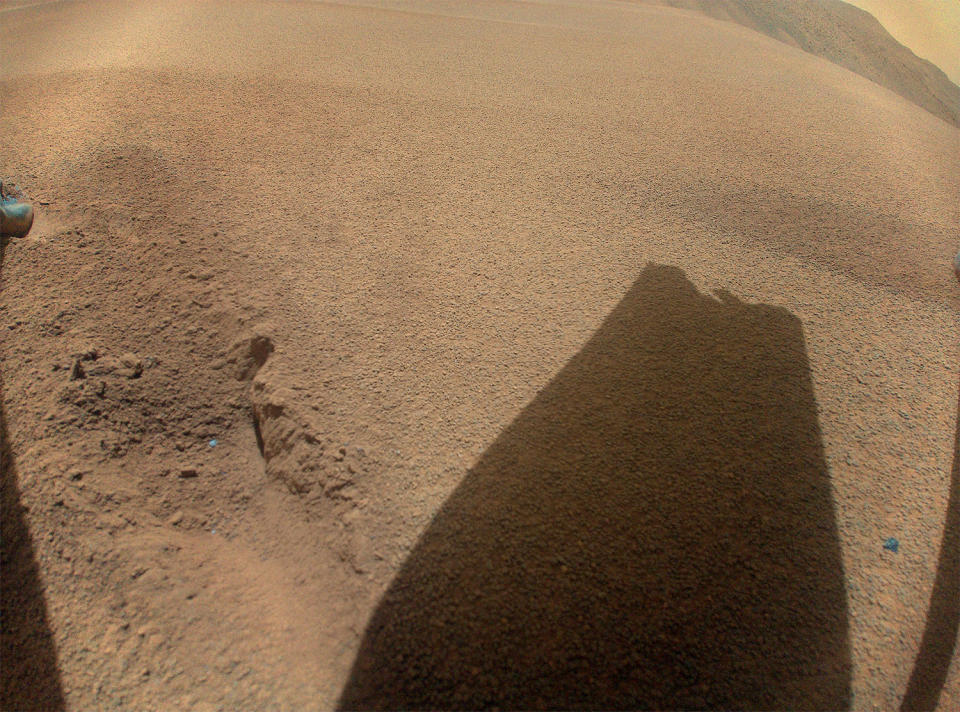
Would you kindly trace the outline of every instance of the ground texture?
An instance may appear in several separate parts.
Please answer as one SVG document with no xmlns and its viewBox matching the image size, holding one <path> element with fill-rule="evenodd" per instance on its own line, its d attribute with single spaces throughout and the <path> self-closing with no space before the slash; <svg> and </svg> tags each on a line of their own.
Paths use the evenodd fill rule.
<svg viewBox="0 0 960 712">
<path fill-rule="evenodd" d="M 949 264 L 960 243 L 960 130 L 919 106 L 849 70 L 742 26 L 674 8 L 632 3 L 409 2 L 162 2 L 0 3 L 0 168 L 37 206 L 34 232 L 3 247 L 0 301 L 3 462 L 3 708 L 256 709 L 447 707 L 754 708 L 960 709 L 960 666 L 954 652 L 960 579 L 957 415 L 960 290 Z"/>
</svg>

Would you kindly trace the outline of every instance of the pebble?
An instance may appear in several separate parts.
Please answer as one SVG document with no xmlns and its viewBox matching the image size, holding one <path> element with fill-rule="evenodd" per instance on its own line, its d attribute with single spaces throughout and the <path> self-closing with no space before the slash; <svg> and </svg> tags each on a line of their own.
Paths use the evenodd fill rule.
<svg viewBox="0 0 960 712">
<path fill-rule="evenodd" d="M 130 352 L 123 354 L 120 358 L 121 369 L 118 369 L 118 374 L 129 379 L 139 378 L 143 371 L 144 367 L 142 360 L 136 355 Z"/>
</svg>

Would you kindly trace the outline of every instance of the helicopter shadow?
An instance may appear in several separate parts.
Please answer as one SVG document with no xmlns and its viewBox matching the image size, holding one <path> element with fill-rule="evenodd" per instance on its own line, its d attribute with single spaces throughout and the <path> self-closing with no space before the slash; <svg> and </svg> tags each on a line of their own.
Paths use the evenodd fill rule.
<svg viewBox="0 0 960 712">
<path fill-rule="evenodd" d="M 339 704 L 340 709 L 844 709 L 850 706 L 850 651 L 847 609 L 836 519 L 801 322 L 784 308 L 743 302 L 727 292 L 704 296 L 678 268 L 649 264 L 593 336 L 483 454 L 419 540 L 373 614 Z"/>
</svg>

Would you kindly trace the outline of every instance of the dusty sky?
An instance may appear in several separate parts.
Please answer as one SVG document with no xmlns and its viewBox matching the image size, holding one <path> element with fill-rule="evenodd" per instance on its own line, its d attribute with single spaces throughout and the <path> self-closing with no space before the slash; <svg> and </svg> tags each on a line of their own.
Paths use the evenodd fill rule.
<svg viewBox="0 0 960 712">
<path fill-rule="evenodd" d="M 866 10 L 875 16 L 896 39 L 911 49 L 914 53 L 935 63 L 956 83 L 960 83 L 960 0 L 846 0 L 852 4 Z"/>
</svg>

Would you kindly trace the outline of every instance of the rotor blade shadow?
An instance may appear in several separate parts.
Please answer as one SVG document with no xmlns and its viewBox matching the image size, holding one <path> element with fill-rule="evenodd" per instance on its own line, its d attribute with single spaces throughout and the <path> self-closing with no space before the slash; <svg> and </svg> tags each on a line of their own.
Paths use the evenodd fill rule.
<svg viewBox="0 0 960 712">
<path fill-rule="evenodd" d="M 926 624 L 919 651 L 901 707 L 901 712 L 931 712 L 937 708 L 956 649 L 960 619 L 960 396 L 958 396 L 958 420 L 948 502 L 936 577 L 933 586 Z"/>
<path fill-rule="evenodd" d="M 11 451 L 5 415 L 2 362 L 0 358 L 0 505 L 2 512 L 0 523 L 0 617 L 2 624 L 0 636 L 0 710 L 62 710 L 64 702 L 55 648 L 49 625 L 46 604 L 30 533 L 24 518 L 20 500 L 14 459 Z M 0 275 L 6 246 L 0 237 Z"/>
<path fill-rule="evenodd" d="M 341 709 L 684 709 L 845 709 L 850 704 L 850 651 L 845 591 L 836 520 L 801 322 L 784 308 L 742 302 L 730 294 L 702 295 L 678 268 L 649 265 L 597 332 L 490 446 L 442 508 L 407 559 L 373 615 L 339 705 Z"/>
</svg>

